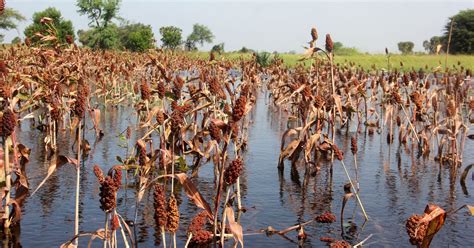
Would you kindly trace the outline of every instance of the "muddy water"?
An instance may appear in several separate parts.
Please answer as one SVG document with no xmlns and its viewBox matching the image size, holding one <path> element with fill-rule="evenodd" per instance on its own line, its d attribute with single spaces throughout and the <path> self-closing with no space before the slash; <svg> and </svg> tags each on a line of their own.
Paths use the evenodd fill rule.
<svg viewBox="0 0 474 248">
<path fill-rule="evenodd" d="M 269 108 L 265 96 L 260 94 L 255 111 L 251 113 L 253 121 L 249 134 L 248 151 L 245 156 L 246 168 L 241 179 L 243 203 L 247 210 L 240 217 L 246 235 L 244 239 L 247 247 L 297 247 L 296 232 L 290 232 L 287 236 L 255 234 L 260 230 L 271 226 L 278 230 L 309 220 L 326 211 L 331 211 L 337 215 L 337 222 L 332 224 L 313 223 L 304 228 L 309 237 L 303 245 L 309 247 L 319 247 L 325 244 L 318 240 L 322 235 L 341 239 L 341 224 L 340 213 L 343 195 L 343 186 L 347 180 L 340 163 L 335 161 L 332 180 L 330 180 L 330 163 L 322 163 L 319 171 L 306 171 L 303 164 L 292 170 L 287 164 L 282 175 L 277 169 L 281 134 L 286 130 L 286 123 L 282 113 Z M 465 204 L 473 204 L 474 182 L 468 177 L 466 195 L 461 189 L 459 182 L 450 180 L 448 168 L 441 168 L 431 159 L 417 158 L 415 147 L 399 147 L 396 140 L 390 147 L 386 142 L 386 136 L 377 134 L 369 135 L 366 129 L 360 131 L 358 141 L 359 150 L 358 157 L 361 197 L 371 221 L 363 225 L 363 217 L 354 200 L 350 200 L 345 211 L 344 228 L 352 224 L 357 237 L 350 241 L 354 244 L 372 234 L 367 243 L 370 247 L 410 246 L 404 227 L 404 221 L 414 212 L 421 213 L 428 202 L 435 203 L 449 211 Z M 72 237 L 74 228 L 75 171 L 72 166 L 66 165 L 58 170 L 35 195 L 27 199 L 23 211 L 20 230 L 14 241 L 24 247 L 57 247 Z M 93 131 L 89 131 L 86 137 L 91 142 L 92 150 L 82 166 L 80 220 L 81 231 L 93 231 L 103 227 L 104 214 L 99 207 L 99 186 L 91 168 L 95 163 L 107 170 L 116 163 L 116 155 L 124 156 L 127 147 L 118 137 L 127 127 L 136 123 L 136 115 L 125 106 L 101 111 L 106 114 L 100 122 L 106 134 L 102 141 L 95 144 Z M 445 225 L 433 241 L 433 247 L 474 247 L 474 219 L 463 211 L 448 217 Z M 43 147 L 43 134 L 29 128 L 25 121 L 19 135 L 20 141 L 32 149 L 31 160 L 27 168 L 30 188 L 35 188 L 46 175 L 48 166 Z M 135 230 L 140 247 L 151 247 L 160 244 L 160 236 L 155 230 L 153 215 L 153 196 L 151 192 L 147 192 L 139 209 Z M 133 220 L 135 212 L 135 187 L 131 184 L 121 189 L 118 198 L 118 212 L 127 219 Z M 181 217 L 178 246 L 182 247 L 186 239 L 184 234 L 191 217 L 199 211 L 178 188 Z M 201 169 L 199 178 L 194 180 L 204 197 L 210 201 L 214 193 L 212 167 L 209 163 Z M 336 140 L 346 155 L 346 165 L 354 176 L 352 159 L 350 155 L 350 137 L 355 134 L 353 129 L 342 130 Z M 71 151 L 72 139 L 64 130 L 59 141 L 60 154 L 75 156 Z M 467 140 L 463 167 L 474 162 L 473 141 Z M 86 246 L 88 239 L 80 239 L 81 246 Z M 100 241 L 96 240 L 93 247 L 101 247 Z"/>
</svg>

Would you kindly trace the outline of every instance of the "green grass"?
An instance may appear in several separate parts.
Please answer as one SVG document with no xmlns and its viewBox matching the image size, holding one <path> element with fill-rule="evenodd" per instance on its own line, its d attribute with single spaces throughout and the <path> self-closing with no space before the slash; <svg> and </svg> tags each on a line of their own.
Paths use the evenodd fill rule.
<svg viewBox="0 0 474 248">
<path fill-rule="evenodd" d="M 438 68 L 443 70 L 445 63 L 445 55 L 408 55 L 390 54 L 390 68 L 393 69 L 411 70 L 413 67 L 417 70 L 426 66 L 428 66 L 428 70 L 432 70 Z M 351 62 L 366 69 L 370 69 L 374 64 L 377 69 L 387 69 L 387 57 L 383 54 L 352 54 L 347 54 L 341 55 L 335 54 L 335 63 L 339 63 L 341 65 L 347 65 Z M 448 66 L 451 67 L 459 63 L 466 68 L 473 69 L 474 65 L 474 55 L 448 55 Z M 299 61 L 303 56 L 300 54 L 279 54 L 278 56 L 283 59 L 284 63 L 289 67 L 293 67 L 303 62 Z M 218 59 L 223 58 L 223 59 L 234 60 L 241 58 L 247 59 L 252 57 L 250 53 L 239 53 L 234 52 L 230 53 L 226 53 L 217 56 Z M 207 59 L 209 58 L 209 52 L 189 52 L 188 55 L 196 58 Z M 318 58 L 324 59 L 324 54 L 319 54 Z M 304 61 L 305 65 L 309 65 L 311 61 Z M 401 62 L 403 62 L 403 68 L 401 68 Z"/>
</svg>

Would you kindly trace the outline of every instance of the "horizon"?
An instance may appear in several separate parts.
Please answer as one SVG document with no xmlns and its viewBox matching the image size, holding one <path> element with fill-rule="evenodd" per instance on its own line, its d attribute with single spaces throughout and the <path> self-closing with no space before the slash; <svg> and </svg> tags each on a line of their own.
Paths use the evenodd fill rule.
<svg viewBox="0 0 474 248">
<path fill-rule="evenodd" d="M 126 0 L 121 2 L 120 16 L 134 23 L 138 22 L 152 26 L 158 46 L 161 45 L 159 28 L 163 26 L 177 26 L 183 30 L 183 40 L 191 32 L 193 24 L 198 23 L 208 26 L 215 36 L 214 41 L 198 49 L 206 52 L 215 44 L 224 42 L 226 51 L 235 51 L 245 47 L 253 50 L 284 53 L 292 51 L 299 53 L 303 52 L 303 48 L 310 39 L 310 28 L 316 27 L 321 38 L 329 32 L 334 41 L 342 42 L 345 47 L 353 47 L 364 53 L 383 53 L 386 46 L 393 54 L 398 52 L 397 43 L 401 41 L 411 41 L 415 43 L 414 52 L 424 51 L 422 42 L 443 34 L 445 25 L 450 17 L 462 10 L 473 8 L 474 4 L 470 1 L 341 1 L 328 2 L 322 1 L 300 1 L 296 2 L 260 0 L 256 2 L 242 1 L 180 1 L 144 0 L 136 1 Z M 32 14 L 50 7 L 54 7 L 61 11 L 63 18 L 72 21 L 77 39 L 77 30 L 88 29 L 89 19 L 77 13 L 76 0 L 46 1 L 20 0 L 15 2 L 7 2 L 7 6 L 17 10 L 28 19 L 18 24 L 18 29 L 5 32 L 4 42 L 9 42 L 17 36 L 24 39 L 23 29 L 31 23 Z M 320 38 L 317 45 L 323 45 L 324 41 Z"/>
</svg>

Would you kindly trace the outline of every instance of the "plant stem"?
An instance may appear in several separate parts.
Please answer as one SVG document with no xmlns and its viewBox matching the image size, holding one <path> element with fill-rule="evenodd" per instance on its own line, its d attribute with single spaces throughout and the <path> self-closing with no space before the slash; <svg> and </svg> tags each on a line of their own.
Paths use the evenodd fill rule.
<svg viewBox="0 0 474 248">
<path fill-rule="evenodd" d="M 163 247 L 166 248 L 166 234 L 164 226 L 161 226 L 161 233 L 162 237 Z"/>
<path fill-rule="evenodd" d="M 222 234 L 225 233 L 225 225 L 226 213 L 225 209 L 226 209 L 230 193 L 230 187 L 229 185 L 226 193 L 226 197 L 224 205 L 224 210 L 222 215 L 221 226 L 221 232 Z M 222 235 L 221 238 L 221 246 L 224 247 L 224 235 Z"/>
<path fill-rule="evenodd" d="M 10 209 L 8 205 L 10 200 L 11 190 L 11 179 L 9 157 L 9 152 L 8 137 L 3 137 L 4 149 L 4 166 L 5 178 L 6 188 L 7 192 L 5 198 L 5 214 L 6 218 L 4 224 L 4 228 L 8 229 L 10 225 L 10 219 L 9 221 L 10 213 Z"/>
<path fill-rule="evenodd" d="M 184 247 L 187 248 L 192 238 L 193 234 L 191 233 L 189 233 L 188 238 Z"/>
<path fill-rule="evenodd" d="M 365 219 L 367 220 L 369 219 L 367 215 L 364 207 L 360 199 L 359 194 L 354 185 L 352 181 L 344 163 L 342 159 L 341 161 L 341 165 L 342 163 L 346 176 L 347 176 L 353 190 L 354 190 L 354 194 L 356 195 L 356 198 L 363 212 Z"/>
<path fill-rule="evenodd" d="M 82 128 L 81 121 L 79 121 L 78 134 L 78 139 L 77 137 L 78 142 L 77 151 L 77 159 L 78 165 L 77 163 L 76 186 L 76 191 L 75 210 L 75 235 L 79 235 L 79 204 L 80 184 L 80 180 L 81 152 L 81 130 Z M 76 246 L 78 247 L 78 239 L 74 240 Z"/>
<path fill-rule="evenodd" d="M 107 246 L 107 242 L 108 238 L 107 240 L 108 232 L 108 212 L 105 212 L 105 232 L 104 237 L 103 248 L 106 248 Z"/>
</svg>

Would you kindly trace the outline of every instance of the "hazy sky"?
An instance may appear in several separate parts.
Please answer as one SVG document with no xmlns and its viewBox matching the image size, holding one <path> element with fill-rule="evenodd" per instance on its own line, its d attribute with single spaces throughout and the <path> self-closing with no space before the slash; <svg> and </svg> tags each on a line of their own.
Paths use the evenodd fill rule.
<svg viewBox="0 0 474 248">
<path fill-rule="evenodd" d="M 173 25 L 182 28 L 184 38 L 191 32 L 193 23 L 199 23 L 208 26 L 215 35 L 214 43 L 224 42 L 226 51 L 239 49 L 244 46 L 258 50 L 286 52 L 292 50 L 301 52 L 303 47 L 310 38 L 310 30 L 314 25 L 318 30 L 320 38 L 317 45 L 324 46 L 324 35 L 330 33 L 334 41 L 340 41 L 346 46 L 359 48 L 361 51 L 382 52 L 386 46 L 392 51 L 397 51 L 397 42 L 402 41 L 414 41 L 416 50 L 423 50 L 422 41 L 436 35 L 440 35 L 449 17 L 464 9 L 474 8 L 474 0 L 468 1 L 449 0 L 427 1 L 414 0 L 400 1 L 356 1 L 352 0 L 340 1 L 270 1 L 266 0 L 244 1 L 223 0 L 219 1 L 196 1 L 132 0 L 122 0 L 120 15 L 126 19 L 151 25 L 159 44 L 160 35 L 158 31 L 161 26 Z M 72 20 L 75 30 L 88 28 L 89 21 L 86 16 L 78 15 L 74 0 L 9 0 L 7 6 L 18 10 L 29 19 L 19 25 L 19 31 L 6 32 L 6 42 L 19 35 L 24 39 L 23 30 L 31 22 L 32 14 L 51 6 L 58 8 L 65 18 Z M 209 49 L 211 45 L 206 45 L 203 49 Z"/>
</svg>

